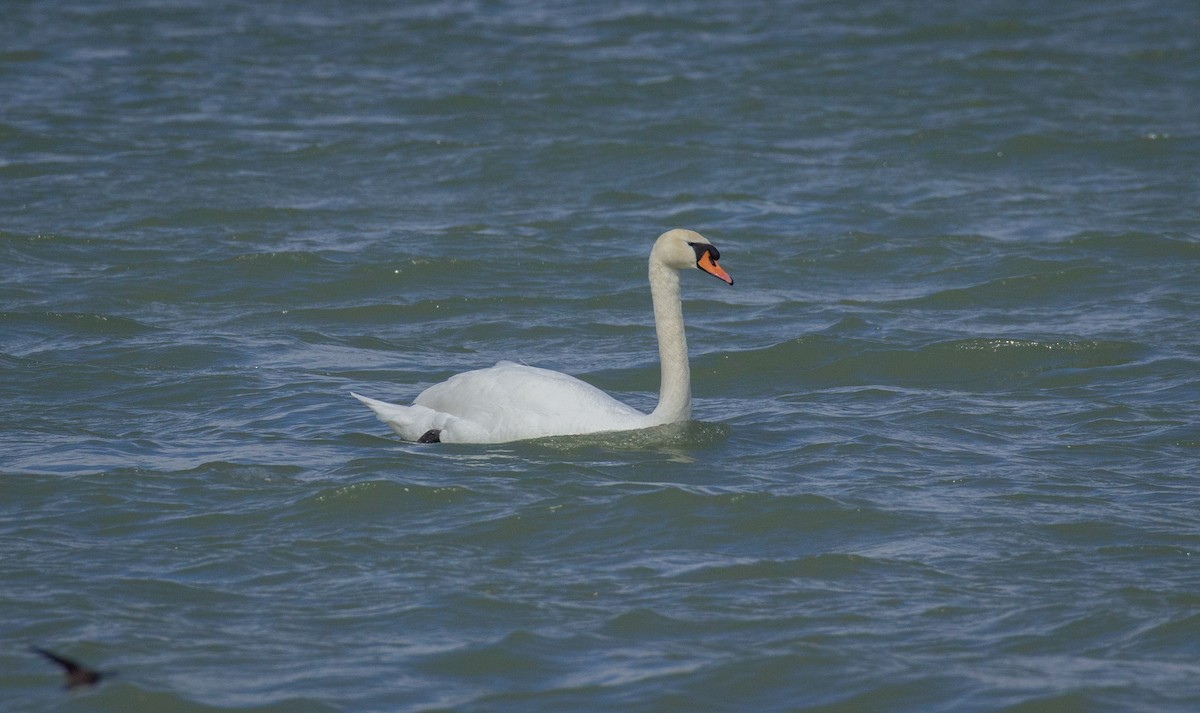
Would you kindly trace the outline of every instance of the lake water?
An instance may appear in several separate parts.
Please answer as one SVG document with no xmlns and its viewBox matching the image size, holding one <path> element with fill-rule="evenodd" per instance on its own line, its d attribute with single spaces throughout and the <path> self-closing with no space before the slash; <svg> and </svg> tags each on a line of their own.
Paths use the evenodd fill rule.
<svg viewBox="0 0 1200 713">
<path fill-rule="evenodd" d="M 9 4 L 0 31 L 0 696 L 9 711 L 1022 711 L 1194 711 L 1200 706 L 1200 15 L 1194 2 L 587 2 L 245 3 L 28 0 Z M 683 275 L 696 421 L 681 430 L 483 446 L 402 443 L 348 392 L 406 403 L 430 383 L 507 358 L 575 374 L 641 408 L 653 407 L 659 372 L 645 274 L 653 238 L 673 226 L 698 230 L 719 246 L 734 288 L 698 273 Z M 120 674 L 91 691 L 64 693 L 56 668 L 27 650 L 34 643 Z"/>
</svg>

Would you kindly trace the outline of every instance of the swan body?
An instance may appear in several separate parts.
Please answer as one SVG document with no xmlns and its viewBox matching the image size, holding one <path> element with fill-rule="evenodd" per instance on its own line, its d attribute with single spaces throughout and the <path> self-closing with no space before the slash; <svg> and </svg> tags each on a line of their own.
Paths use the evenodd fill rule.
<svg viewBox="0 0 1200 713">
<path fill-rule="evenodd" d="M 644 413 L 619 401 L 599 389 L 572 376 L 550 370 L 504 361 L 489 368 L 465 372 L 425 389 L 408 407 L 353 394 L 406 441 L 468 443 L 499 443 L 543 437 L 641 429 L 690 419 L 690 377 L 679 287 L 679 270 L 697 268 L 733 285 L 732 278 L 718 265 L 719 251 L 706 239 L 694 231 L 675 229 L 661 235 L 650 250 L 649 273 L 662 375 L 659 403 L 651 413 Z"/>
</svg>

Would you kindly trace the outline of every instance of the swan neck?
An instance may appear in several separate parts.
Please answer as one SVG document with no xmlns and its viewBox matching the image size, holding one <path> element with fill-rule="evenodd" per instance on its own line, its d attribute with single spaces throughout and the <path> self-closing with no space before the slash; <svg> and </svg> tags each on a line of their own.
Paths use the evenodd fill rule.
<svg viewBox="0 0 1200 713">
<path fill-rule="evenodd" d="M 649 274 L 661 370 L 660 392 L 658 405 L 650 415 L 651 426 L 688 420 L 690 416 L 690 373 L 680 293 L 679 272 L 653 259 L 650 263 Z"/>
</svg>

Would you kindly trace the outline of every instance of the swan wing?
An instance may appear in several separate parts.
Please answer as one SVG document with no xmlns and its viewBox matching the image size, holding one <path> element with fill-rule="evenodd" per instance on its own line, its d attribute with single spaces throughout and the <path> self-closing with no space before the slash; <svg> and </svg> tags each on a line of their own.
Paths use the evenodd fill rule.
<svg viewBox="0 0 1200 713">
<path fill-rule="evenodd" d="M 613 398 L 601 390 L 574 377 L 559 372 L 503 361 L 490 368 L 461 373 L 428 388 L 414 400 L 414 405 L 447 417 L 441 437 L 444 442 L 502 442 L 557 435 L 569 435 L 646 427 L 647 415 Z"/>
</svg>

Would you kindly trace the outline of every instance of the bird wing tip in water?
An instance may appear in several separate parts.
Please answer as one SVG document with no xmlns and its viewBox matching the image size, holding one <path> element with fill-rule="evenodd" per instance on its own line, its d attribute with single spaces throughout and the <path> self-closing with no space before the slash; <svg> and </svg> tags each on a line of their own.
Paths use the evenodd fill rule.
<svg viewBox="0 0 1200 713">
<path fill-rule="evenodd" d="M 31 650 L 56 663 L 64 669 L 66 676 L 66 687 L 70 689 L 82 686 L 91 686 L 96 684 L 102 677 L 114 675 L 116 672 L 107 672 L 103 673 L 92 670 L 72 660 L 45 649 L 30 644 Z"/>
<path fill-rule="evenodd" d="M 69 672 L 80 668 L 78 663 L 47 650 L 34 645 L 30 645 L 31 650 L 52 661 L 60 665 Z"/>
</svg>

